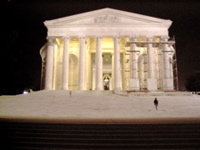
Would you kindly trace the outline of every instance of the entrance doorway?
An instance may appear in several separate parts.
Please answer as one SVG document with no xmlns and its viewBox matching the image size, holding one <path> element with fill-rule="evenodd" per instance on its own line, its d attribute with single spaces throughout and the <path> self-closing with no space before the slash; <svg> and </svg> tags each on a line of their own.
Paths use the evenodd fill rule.
<svg viewBox="0 0 200 150">
<path fill-rule="evenodd" d="M 110 90 L 110 77 L 106 75 L 105 75 L 103 79 L 103 84 L 104 90 Z"/>
<path fill-rule="evenodd" d="M 103 89 L 106 90 L 112 90 L 111 82 L 112 68 L 112 57 L 111 53 L 103 53 Z"/>
</svg>

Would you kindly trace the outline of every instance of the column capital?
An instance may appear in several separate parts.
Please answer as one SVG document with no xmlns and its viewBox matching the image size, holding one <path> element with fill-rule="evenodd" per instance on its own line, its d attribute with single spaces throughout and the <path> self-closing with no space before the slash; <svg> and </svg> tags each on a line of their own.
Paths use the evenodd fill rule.
<svg viewBox="0 0 200 150">
<path fill-rule="evenodd" d="M 95 36 L 96 39 L 102 39 L 104 37 L 100 36 Z"/>
<path fill-rule="evenodd" d="M 153 36 L 148 36 L 146 37 L 148 42 L 152 42 L 153 40 Z"/>
<path fill-rule="evenodd" d="M 119 45 L 120 43 L 120 37 L 118 36 L 113 36 L 114 43 L 117 42 L 115 43 Z"/>
<path fill-rule="evenodd" d="M 168 41 L 169 37 L 170 36 L 163 36 L 161 37 L 162 41 L 166 41 L 164 42 Z"/>
<path fill-rule="evenodd" d="M 131 36 L 129 37 L 130 41 L 137 41 L 137 36 Z"/>
<path fill-rule="evenodd" d="M 66 40 L 70 39 L 71 38 L 67 36 L 63 36 L 61 37 L 63 41 Z"/>
<path fill-rule="evenodd" d="M 120 40 L 120 36 L 113 36 L 113 39 L 117 39 Z"/>
<path fill-rule="evenodd" d="M 52 36 L 48 36 L 46 39 L 48 40 L 49 45 L 53 46 L 53 45 L 55 42 L 55 37 Z"/>
<path fill-rule="evenodd" d="M 46 39 L 48 40 L 52 40 L 56 38 L 53 36 L 47 36 Z"/>
<path fill-rule="evenodd" d="M 81 39 L 85 39 L 87 37 L 83 36 L 79 36 L 78 39 L 80 40 Z"/>
<path fill-rule="evenodd" d="M 84 36 L 79 36 L 77 37 L 79 41 L 84 40 L 86 40 L 86 37 Z"/>
</svg>

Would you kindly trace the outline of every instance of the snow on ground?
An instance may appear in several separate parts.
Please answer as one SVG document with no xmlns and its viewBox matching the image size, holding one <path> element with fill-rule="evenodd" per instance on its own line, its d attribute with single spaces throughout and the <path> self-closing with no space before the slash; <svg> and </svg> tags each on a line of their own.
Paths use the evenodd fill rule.
<svg viewBox="0 0 200 150">
<path fill-rule="evenodd" d="M 11 96 L 0 96 L 0 118 L 19 117 L 51 118 L 79 119 L 121 119 L 162 118 L 200 118 L 200 96 L 195 95 L 157 96 L 158 102 L 159 100 L 158 110 L 155 109 L 153 102 L 156 96 L 150 96 L 146 94 L 143 96 L 135 96 L 130 93 L 126 96 L 119 95 L 115 94 L 111 91 L 72 91 L 71 97 L 69 91 L 39 91 L 23 95 Z"/>
</svg>

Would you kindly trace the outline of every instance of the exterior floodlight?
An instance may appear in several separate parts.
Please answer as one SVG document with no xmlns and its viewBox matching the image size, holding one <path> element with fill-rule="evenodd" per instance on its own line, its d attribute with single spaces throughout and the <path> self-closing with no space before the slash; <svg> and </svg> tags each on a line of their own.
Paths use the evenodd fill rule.
<svg viewBox="0 0 200 150">
<path fill-rule="evenodd" d="M 28 91 L 23 91 L 23 94 L 28 94 Z"/>
</svg>

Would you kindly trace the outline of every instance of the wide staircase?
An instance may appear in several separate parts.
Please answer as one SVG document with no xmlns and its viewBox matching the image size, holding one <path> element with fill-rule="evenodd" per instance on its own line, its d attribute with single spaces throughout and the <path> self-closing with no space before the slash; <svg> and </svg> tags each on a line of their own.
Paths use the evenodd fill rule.
<svg viewBox="0 0 200 150">
<path fill-rule="evenodd" d="M 163 123 L 155 124 L 74 124 L 50 122 L 49 123 L 33 121 L 0 121 L 1 149 L 4 150 L 8 149 L 10 150 L 19 149 L 32 150 L 39 149 L 50 150 L 71 149 L 69 150 L 78 149 L 122 149 L 188 149 L 200 149 L 200 123 L 189 123 L 167 124 L 161 124 Z"/>
</svg>

